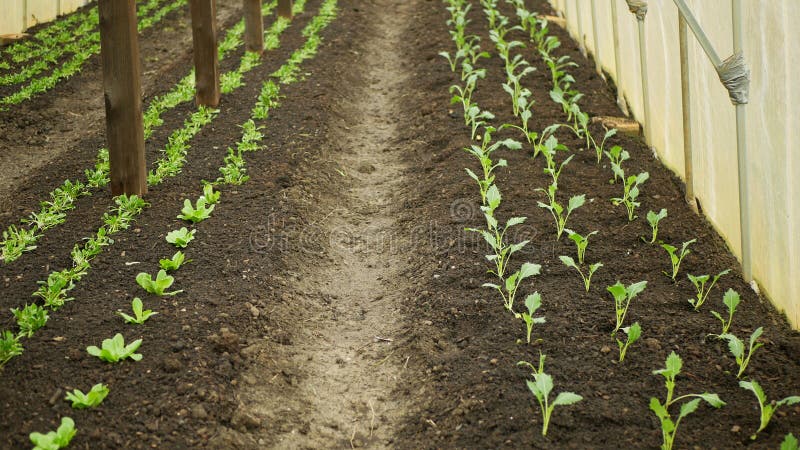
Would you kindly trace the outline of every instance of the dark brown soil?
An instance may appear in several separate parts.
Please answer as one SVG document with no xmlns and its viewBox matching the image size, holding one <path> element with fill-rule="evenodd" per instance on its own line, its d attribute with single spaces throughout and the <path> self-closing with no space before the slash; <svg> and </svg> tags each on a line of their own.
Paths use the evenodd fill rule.
<svg viewBox="0 0 800 450">
<path fill-rule="evenodd" d="M 754 357 L 748 370 L 773 399 L 800 393 L 800 338 L 766 300 L 757 297 L 736 273 L 723 278 L 699 314 L 685 302 L 694 293 L 685 273 L 714 273 L 739 266 L 715 231 L 683 203 L 680 183 L 639 140 L 622 136 L 613 140 L 631 152 L 628 172 L 649 171 L 639 212 L 669 208 L 659 236 L 670 244 L 698 238 L 676 284 L 661 273 L 669 267 L 666 252 L 639 239 L 650 230 L 642 217 L 629 225 L 623 208 L 610 205 L 622 186 L 609 184 L 610 168 L 596 166 L 594 152 L 578 151 L 559 181 L 562 196 L 585 193 L 590 201 L 570 217 L 569 227 L 583 233 L 597 229 L 587 252 L 588 262 L 603 261 L 587 295 L 577 274 L 560 263 L 557 255 L 575 255 L 571 241 L 556 242 L 552 217 L 535 205 L 546 182 L 541 159 L 531 160 L 527 151 L 502 152 L 510 167 L 500 170 L 497 182 L 505 200 L 497 214 L 529 217 L 513 238 L 532 241 L 517 259 L 543 264 L 543 272 L 524 288 L 541 292 L 547 323 L 534 329 L 535 345 L 518 344 L 525 330 L 489 288 L 484 243 L 463 228 L 483 226 L 477 187 L 463 170 L 477 165 L 461 148 L 471 143 L 458 106 L 450 106 L 448 88 L 457 78 L 437 52 L 453 49 L 445 23 L 448 17 L 441 2 L 418 0 L 400 8 L 385 0 L 340 0 L 340 17 L 325 30 L 318 57 L 303 64 L 306 80 L 284 87 L 282 104 L 265 123 L 265 150 L 246 155 L 251 180 L 240 188 L 227 187 L 211 219 L 198 225 L 198 236 L 186 253 L 193 261 L 176 273 L 176 288 L 187 292 L 168 299 L 145 295 L 133 280 L 139 271 L 155 272 L 159 259 L 172 253 L 163 236 L 181 224 L 176 218 L 184 199 L 197 197 L 201 180 L 215 178 L 226 148 L 236 142 L 263 80 L 303 42 L 300 31 L 321 4 L 313 0 L 282 37 L 280 49 L 265 56 L 266 63 L 246 76 L 247 85 L 222 101 L 220 116 L 194 139 L 183 173 L 149 192 L 150 207 L 92 263 L 92 270 L 72 293 L 73 297 L 0 373 L 0 448 L 26 448 L 30 431 L 54 430 L 61 415 L 73 416 L 79 430 L 73 448 L 501 448 L 658 448 L 661 430 L 648 407 L 649 397 L 664 397 L 663 379 L 651 374 L 673 349 L 685 359 L 676 393 L 716 392 L 729 404 L 717 411 L 705 406 L 682 423 L 676 448 L 777 448 L 785 433 L 800 430 L 800 408 L 785 407 L 754 444 L 747 438 L 758 426 L 758 410 L 752 394 L 739 388 L 726 346 L 705 336 L 719 328 L 709 309 L 720 311 L 722 292 L 733 287 L 744 297 L 731 330 L 741 337 L 764 325 L 766 345 Z M 70 248 L 97 228 L 111 198 L 107 192 L 82 199 L 65 224 L 45 236 L 37 250 L 0 269 L 0 310 L 23 305 L 49 271 L 66 267 Z M 397 66 L 400 95 L 389 95 L 394 124 L 378 144 L 346 138 L 347 132 L 372 123 L 353 109 L 361 92 L 378 95 L 382 73 L 368 57 L 380 27 L 391 27 L 404 60 Z M 102 133 L 91 133 L 55 162 L 43 163 L 15 185 L 0 225 L 14 223 L 62 179 L 79 177 L 103 143 Z M 317 409 L 330 403 L 305 403 L 317 384 L 354 383 L 341 378 L 373 369 L 393 390 L 365 406 L 342 409 L 333 420 Z M 518 360 L 536 361 L 543 352 L 557 389 L 584 395 L 582 404 L 556 409 L 547 439 L 540 435 L 541 420 Z M 620 365 L 612 336 L 613 306 L 605 287 L 619 281 L 649 280 L 647 290 L 632 302 L 627 322 L 640 321 L 644 335 Z M 561 29 L 554 28 L 564 51 L 582 66 L 571 71 L 586 96 L 581 106 L 593 115 L 619 115 L 611 92 Z M 106 365 L 83 351 L 118 332 L 144 340 L 141 362 Z M 314 346 L 324 349 L 341 324 L 351 325 L 363 318 L 365 346 L 359 359 L 329 362 Z M 508 97 L 501 89 L 501 62 L 497 58 L 482 61 L 490 75 L 479 83 L 476 101 L 498 115 L 497 124 L 512 120 Z M 344 226 L 350 246 L 386 235 L 387 229 L 372 230 L 374 220 L 391 224 L 391 251 L 360 255 L 366 267 L 361 275 L 330 232 Z M 526 80 L 536 99 L 534 129 L 564 119 L 547 95 L 549 79 L 541 62 L 528 54 L 539 70 Z M 108 384 L 112 392 L 100 408 L 75 412 L 62 400 L 65 389 L 86 389 L 99 382 Z M 127 309 L 134 295 L 160 314 L 138 328 L 125 325 L 113 312 Z M 163 130 L 148 143 L 148 160 L 153 161 L 170 130 L 180 126 L 191 108 L 188 104 L 166 114 Z M 157 75 L 160 93 L 186 72 L 188 59 Z M 474 8 L 472 28 L 490 46 L 480 8 Z M 345 290 L 355 278 L 376 291 L 376 307 L 359 288 Z M 255 392 L 272 395 L 270 402 L 251 403 Z M 558 138 L 574 149 L 580 142 L 561 133 Z M 17 114 L 44 126 L 30 109 Z M 9 313 L 0 317 L 0 329 L 12 326 Z M 333 422 L 320 435 L 320 417 Z M 391 205 L 360 202 L 370 196 Z M 393 177 L 386 186 L 371 177 Z M 258 405 L 278 405 L 272 410 L 257 410 Z M 544 0 L 531 3 L 544 12 Z M 334 283 L 314 287 L 312 281 Z"/>
</svg>

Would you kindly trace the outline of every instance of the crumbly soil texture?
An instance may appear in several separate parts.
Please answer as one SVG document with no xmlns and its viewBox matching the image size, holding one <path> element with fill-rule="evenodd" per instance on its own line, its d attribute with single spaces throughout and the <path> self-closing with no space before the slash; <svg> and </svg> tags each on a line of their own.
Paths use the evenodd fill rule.
<svg viewBox="0 0 800 450">
<path fill-rule="evenodd" d="M 682 422 L 675 447 L 706 449 L 776 449 L 786 433 L 800 431 L 800 408 L 782 407 L 756 441 L 749 440 L 760 417 L 754 395 L 738 387 L 736 364 L 724 343 L 707 336 L 720 330 L 709 310 L 723 311 L 722 293 L 732 287 L 743 296 L 731 330 L 742 338 L 763 325 L 765 345 L 754 356 L 745 375 L 760 382 L 771 399 L 800 393 L 800 337 L 771 305 L 745 285 L 722 238 L 684 203 L 681 184 L 638 138 L 619 135 L 610 140 L 630 151 L 627 172 L 649 171 L 638 213 L 668 208 L 658 236 L 673 245 L 696 238 L 676 283 L 662 273 L 670 265 L 665 251 L 640 239 L 650 231 L 643 217 L 629 224 L 624 208 L 610 205 L 622 190 L 605 162 L 597 166 L 594 152 L 578 150 L 559 180 L 560 195 L 586 194 L 587 204 L 570 215 L 568 227 L 582 233 L 598 230 L 588 246 L 587 261 L 603 261 L 587 294 L 577 273 L 561 264 L 558 255 L 574 255 L 574 245 L 565 238 L 556 241 L 552 216 L 536 205 L 549 178 L 528 150 L 501 151 L 509 166 L 498 170 L 497 184 L 504 196 L 498 217 L 525 216 L 527 220 L 510 239 L 531 241 L 513 260 L 542 264 L 542 273 L 523 284 L 524 291 L 541 293 L 546 323 L 534 326 L 532 344 L 524 343 L 525 328 L 482 283 L 491 282 L 485 242 L 464 228 L 484 226 L 478 189 L 463 169 L 477 170 L 476 161 L 461 149 L 471 144 L 459 105 L 450 105 L 449 86 L 460 81 L 437 52 L 453 50 L 443 3 L 435 1 L 339 0 L 339 17 L 323 31 L 319 54 L 302 64 L 302 81 L 282 87 L 280 104 L 263 122 L 263 150 L 245 154 L 250 181 L 240 186 L 226 186 L 211 218 L 195 226 L 198 234 L 185 253 L 192 261 L 175 273 L 176 297 L 148 296 L 134 281 L 138 272 L 156 273 L 158 260 L 174 253 L 163 237 L 183 224 L 176 218 L 185 198 L 198 198 L 202 180 L 216 178 L 227 149 L 237 142 L 263 82 L 305 41 L 300 30 L 320 8 L 321 0 L 310 0 L 262 65 L 244 76 L 245 86 L 222 99 L 219 117 L 193 139 L 182 173 L 148 192 L 149 207 L 98 256 L 65 305 L 25 345 L 25 352 L 0 370 L 0 448 L 27 448 L 29 432 L 55 430 L 61 417 L 72 416 L 79 431 L 70 448 L 207 448 L 211 449 L 422 448 L 657 449 L 662 439 L 658 421 L 648 408 L 650 397 L 665 398 L 663 378 L 652 374 L 673 350 L 685 360 L 675 395 L 715 391 L 727 404 L 718 411 L 705 405 Z M 2 228 L 16 223 L 65 178 L 79 179 L 103 144 L 103 114 L 88 114 L 80 81 L 97 86 L 97 64 L 35 101 L 46 109 L 25 106 L 1 116 L 3 128 L 16 134 L 1 141 L 4 155 L 26 139 L 66 139 L 69 151 L 26 155 L 31 166 L 19 168 L 0 196 Z M 108 192 L 97 192 L 80 200 L 63 225 L 45 233 L 36 250 L 0 268 L 0 330 L 14 326 L 8 309 L 24 305 L 49 272 L 70 266 L 69 250 L 102 224 L 102 214 L 113 202 Z M 581 107 L 593 116 L 620 115 L 612 92 L 562 29 L 550 27 L 563 43 L 559 51 L 580 64 L 571 71 L 585 97 Z M 541 436 L 541 415 L 525 382 L 531 375 L 518 361 L 538 362 L 541 353 L 558 391 L 582 394 L 582 403 L 555 409 L 547 437 Z M 647 289 L 632 302 L 626 322 L 640 322 L 644 335 L 618 364 L 612 299 L 605 288 L 617 282 L 648 281 Z M 500 59 L 481 60 L 488 76 L 479 82 L 475 101 L 496 114 L 496 123 L 514 122 Z M 144 101 L 167 90 L 187 72 L 192 57 L 186 47 L 156 29 L 149 40 L 172 49 L 170 64 L 156 67 Z M 535 101 L 532 129 L 565 120 L 559 106 L 549 100 L 550 74 L 535 54 L 525 53 L 538 70 L 525 79 Z M 107 365 L 84 351 L 117 333 L 142 341 L 142 361 Z M 65 392 L 103 382 L 111 391 L 98 408 L 74 411 L 64 399 Z M 686 303 L 695 293 L 685 274 L 713 274 L 733 268 L 718 284 L 699 313 Z M 164 114 L 165 124 L 147 143 L 148 162 L 154 161 L 172 129 L 179 128 L 194 106 L 184 104 Z M 159 313 L 141 326 L 125 325 L 115 311 L 128 311 L 134 296 Z M 491 46 L 480 7 L 472 7 L 470 30 Z M 577 150 L 581 141 L 559 132 L 560 141 Z M 56 103 L 83 118 L 57 117 Z M 551 13 L 544 0 L 534 0 L 530 8 Z M 187 34 L 185 10 L 173 25 Z"/>
</svg>

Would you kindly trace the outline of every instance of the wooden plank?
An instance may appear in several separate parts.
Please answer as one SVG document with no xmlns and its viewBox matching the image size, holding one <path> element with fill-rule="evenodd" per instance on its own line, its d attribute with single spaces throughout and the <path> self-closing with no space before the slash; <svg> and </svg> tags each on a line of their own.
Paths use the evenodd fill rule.
<svg viewBox="0 0 800 450">
<path fill-rule="evenodd" d="M 110 160 L 110 187 L 113 195 L 125 194 L 142 196 L 147 192 L 140 76 L 141 70 L 140 65 L 135 0 L 99 0 L 99 22 L 107 135 Z"/>
<path fill-rule="evenodd" d="M 190 4 L 194 50 L 194 56 L 196 79 L 196 101 L 198 105 L 214 107 L 218 106 L 220 98 L 219 65 L 217 46 L 216 5 L 216 0 L 191 0 Z"/>
<path fill-rule="evenodd" d="M 263 32 L 263 19 L 261 11 L 262 5 L 262 0 L 244 0 L 243 11 L 245 19 L 245 34 L 244 38 L 247 51 L 262 53 L 264 49 Z"/>
<path fill-rule="evenodd" d="M 281 17 L 285 17 L 291 19 L 293 16 L 292 10 L 293 8 L 293 0 L 278 0 L 277 7 L 277 14 Z"/>
</svg>

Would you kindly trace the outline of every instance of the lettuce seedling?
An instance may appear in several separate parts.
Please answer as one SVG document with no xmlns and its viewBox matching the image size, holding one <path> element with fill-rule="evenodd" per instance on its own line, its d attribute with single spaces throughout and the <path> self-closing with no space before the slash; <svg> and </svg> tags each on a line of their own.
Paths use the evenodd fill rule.
<svg viewBox="0 0 800 450">
<path fill-rule="evenodd" d="M 520 318 L 525 322 L 526 328 L 526 335 L 527 343 L 531 343 L 531 336 L 534 323 L 535 324 L 541 324 L 546 322 L 546 317 L 533 317 L 536 312 L 542 305 L 541 296 L 538 292 L 535 292 L 528 296 L 525 301 L 527 312 L 517 313 L 516 317 Z"/>
<path fill-rule="evenodd" d="M 800 441 L 791 433 L 786 435 L 784 440 L 781 445 L 780 450 L 800 450 Z"/>
<path fill-rule="evenodd" d="M 784 405 L 788 406 L 800 403 L 800 396 L 790 396 L 777 401 L 769 401 L 760 385 L 754 380 L 749 381 L 740 381 L 739 386 L 753 392 L 756 397 L 759 404 L 760 412 L 760 426 L 751 436 L 751 440 L 757 439 L 757 434 L 766 428 L 777 409 Z"/>
<path fill-rule="evenodd" d="M 564 229 L 568 234 L 568 238 L 576 244 L 578 260 L 579 264 L 583 264 L 586 250 L 589 242 L 589 238 L 593 235 L 598 233 L 598 231 L 589 232 L 585 237 L 569 229 Z"/>
<path fill-rule="evenodd" d="M 29 305 L 27 303 L 24 308 L 20 309 L 14 308 L 10 310 L 17 320 L 17 324 L 20 329 L 20 335 L 30 338 L 34 333 L 36 331 L 45 325 L 49 318 L 48 312 L 45 308 L 41 307 L 34 303 Z"/>
<path fill-rule="evenodd" d="M 221 192 L 214 190 L 213 184 L 209 183 L 203 186 L 203 194 L 201 198 L 205 199 L 208 205 L 213 205 L 217 204 L 221 196 Z"/>
<path fill-rule="evenodd" d="M 188 245 L 194 238 L 196 230 L 189 231 L 185 226 L 180 229 L 169 232 L 166 236 L 166 241 L 169 243 L 174 245 L 179 248 L 186 248 Z"/>
<path fill-rule="evenodd" d="M 753 354 L 757 349 L 763 346 L 763 344 L 756 341 L 763 334 L 763 327 L 758 327 L 751 335 L 749 339 L 749 345 L 746 352 L 744 343 L 737 337 L 730 333 L 726 333 L 719 336 L 720 339 L 724 339 L 728 341 L 729 349 L 735 358 L 736 362 L 739 367 L 737 378 L 741 377 L 746 369 Z"/>
<path fill-rule="evenodd" d="M 625 179 L 623 173 L 620 174 L 625 181 L 623 195 L 621 198 L 612 198 L 612 203 L 616 206 L 623 204 L 625 205 L 628 215 L 629 222 L 631 222 L 637 217 L 634 213 L 636 208 L 640 206 L 640 203 L 636 201 L 640 193 L 640 186 L 649 179 L 649 172 L 643 172 L 638 175 L 633 175 Z"/>
<path fill-rule="evenodd" d="M 170 296 L 175 295 L 184 291 L 180 290 L 171 292 L 165 292 L 174 282 L 174 277 L 167 275 L 166 270 L 160 269 L 154 281 L 150 274 L 142 272 L 137 275 L 136 280 L 139 285 L 149 293 L 161 296 L 167 295 Z"/>
<path fill-rule="evenodd" d="M 619 363 L 623 362 L 627 352 L 628 348 L 638 340 L 641 336 L 641 328 L 638 322 L 636 322 L 629 327 L 625 327 L 621 329 L 627 336 L 625 343 L 619 339 L 616 339 L 620 351 L 619 358 Z"/>
<path fill-rule="evenodd" d="M 208 202 L 206 198 L 201 196 L 196 203 L 196 207 L 194 207 L 189 199 L 185 200 L 181 213 L 177 217 L 184 220 L 189 221 L 193 223 L 197 223 L 209 218 L 215 207 L 213 204 L 207 207 Z"/>
<path fill-rule="evenodd" d="M 45 434 L 34 432 L 29 435 L 30 440 L 35 446 L 32 450 L 56 450 L 67 447 L 72 439 L 76 435 L 77 431 L 74 425 L 74 421 L 68 417 L 63 417 L 60 425 L 56 431 L 51 431 Z"/>
<path fill-rule="evenodd" d="M 72 402 L 72 409 L 83 409 L 92 408 L 100 405 L 109 393 L 109 388 L 100 382 L 92 387 L 90 391 L 86 394 L 76 388 L 71 392 L 67 392 L 65 400 Z"/>
<path fill-rule="evenodd" d="M 546 204 L 540 201 L 536 202 L 540 208 L 547 209 L 551 214 L 556 224 L 557 238 L 556 240 L 559 240 L 565 228 L 568 218 L 573 211 L 585 204 L 585 195 L 583 194 L 571 197 L 565 210 L 563 206 L 555 200 L 556 188 L 557 190 L 556 184 L 551 184 L 546 191 L 539 189 L 547 194 L 551 204 Z"/>
<path fill-rule="evenodd" d="M 583 271 L 580 268 L 574 261 L 571 257 L 562 255 L 558 257 L 562 262 L 562 263 L 568 267 L 574 268 L 580 275 L 583 281 L 585 286 L 586 292 L 589 292 L 590 286 L 591 278 L 596 271 L 604 265 L 600 262 L 596 263 L 589 266 L 588 275 L 584 275 Z"/>
<path fill-rule="evenodd" d="M 142 355 L 135 353 L 142 343 L 142 339 L 138 339 L 126 346 L 122 334 L 117 333 L 112 339 L 104 339 L 102 343 L 102 349 L 95 346 L 90 346 L 86 349 L 89 354 L 109 363 L 115 363 L 123 360 L 129 358 L 135 361 L 142 360 Z"/>
<path fill-rule="evenodd" d="M 20 342 L 19 343 L 20 336 L 15 334 L 7 330 L 0 334 L 0 367 L 13 358 L 22 354 L 23 348 Z"/>
<path fill-rule="evenodd" d="M 676 279 L 681 263 L 686 256 L 692 252 L 687 248 L 692 244 L 696 242 L 696 238 L 683 243 L 680 252 L 676 254 L 677 248 L 668 244 L 661 244 L 661 247 L 669 254 L 672 267 L 671 275 L 664 270 L 664 275 L 670 276 L 673 281 Z"/>
<path fill-rule="evenodd" d="M 631 300 L 644 290 L 647 285 L 647 281 L 642 281 L 635 283 L 633 283 L 626 287 L 620 282 L 618 281 L 615 285 L 607 287 L 607 291 L 611 293 L 614 298 L 615 304 L 616 325 L 612 333 L 613 336 L 621 327 L 628 310 Z"/>
<path fill-rule="evenodd" d="M 150 317 L 159 313 L 148 310 L 143 310 L 143 303 L 140 298 L 137 297 L 132 300 L 132 309 L 134 316 L 130 316 L 122 312 L 117 312 L 127 323 L 132 324 L 142 324 Z"/>
<path fill-rule="evenodd" d="M 527 362 L 520 362 L 519 365 L 525 365 L 532 369 L 534 381 L 526 380 L 527 385 L 529 389 L 535 397 L 540 407 L 542 414 L 543 421 L 542 430 L 542 435 L 546 436 L 553 411 L 556 406 L 563 406 L 575 404 L 583 400 L 583 396 L 570 392 L 560 392 L 552 403 L 549 402 L 549 396 L 554 386 L 552 377 L 544 372 L 544 367 L 545 355 L 540 355 L 540 360 L 538 368 Z"/>
<path fill-rule="evenodd" d="M 177 251 L 171 258 L 167 259 L 160 259 L 159 263 L 161 268 L 162 269 L 168 272 L 178 270 L 183 264 L 193 261 L 191 260 L 185 260 L 185 254 L 181 251 Z"/>
<path fill-rule="evenodd" d="M 728 319 L 723 318 L 720 314 L 715 311 L 711 311 L 712 315 L 722 322 L 722 329 L 720 336 L 725 334 L 729 331 L 735 311 L 741 300 L 739 294 L 734 289 L 730 289 L 724 294 L 723 303 L 728 310 Z"/>
<path fill-rule="evenodd" d="M 720 408 L 726 404 L 714 393 L 692 394 L 687 394 L 673 399 L 676 378 L 682 367 L 682 359 L 673 351 L 666 359 L 666 368 L 653 371 L 654 375 L 661 375 L 666 379 L 667 398 L 663 405 L 655 396 L 650 399 L 650 408 L 657 416 L 661 424 L 663 442 L 661 446 L 662 450 L 672 450 L 675 439 L 681 420 L 697 410 L 701 401 L 705 401 L 715 408 Z M 669 406 L 681 400 L 689 398 L 693 399 L 681 405 L 678 417 L 673 421 L 668 411 Z"/>
<path fill-rule="evenodd" d="M 711 277 L 708 275 L 703 275 L 695 276 L 687 273 L 687 276 L 696 289 L 697 293 L 696 298 L 687 300 L 694 308 L 697 312 L 699 309 L 706 300 L 712 288 L 720 278 L 730 272 L 728 268 L 713 277 L 712 281 L 706 289 L 706 284 Z"/>
<path fill-rule="evenodd" d="M 658 214 L 652 211 L 648 211 L 646 218 L 651 227 L 652 231 L 652 235 L 651 240 L 647 243 L 654 244 L 657 238 L 659 222 L 664 218 L 667 217 L 667 209 L 662 208 Z"/>
</svg>

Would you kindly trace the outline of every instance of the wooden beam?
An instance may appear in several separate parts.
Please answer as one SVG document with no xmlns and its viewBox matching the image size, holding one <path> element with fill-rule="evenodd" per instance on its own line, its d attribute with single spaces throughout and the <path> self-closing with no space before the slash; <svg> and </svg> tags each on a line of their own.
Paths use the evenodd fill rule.
<svg viewBox="0 0 800 450">
<path fill-rule="evenodd" d="M 191 0 L 190 4 L 194 50 L 194 54 L 196 81 L 196 101 L 198 105 L 215 107 L 219 104 L 220 96 L 219 66 L 217 44 L 216 9 L 216 0 Z"/>
<path fill-rule="evenodd" d="M 113 195 L 125 194 L 143 196 L 147 191 L 142 111 L 139 51 L 135 0 L 99 0 L 99 22 L 107 136 L 110 161 L 110 187 Z"/>
<path fill-rule="evenodd" d="M 289 19 L 293 18 L 293 12 L 292 14 L 293 4 L 293 0 L 278 0 L 277 7 L 277 12 L 279 16 L 289 18 Z"/>
<path fill-rule="evenodd" d="M 245 44 L 248 51 L 261 53 L 264 49 L 263 32 L 263 19 L 261 11 L 262 5 L 262 0 L 244 0 L 243 11 L 245 19 Z"/>
</svg>

